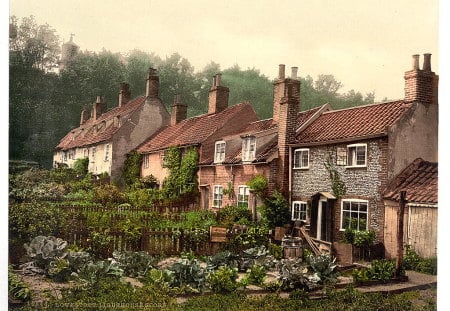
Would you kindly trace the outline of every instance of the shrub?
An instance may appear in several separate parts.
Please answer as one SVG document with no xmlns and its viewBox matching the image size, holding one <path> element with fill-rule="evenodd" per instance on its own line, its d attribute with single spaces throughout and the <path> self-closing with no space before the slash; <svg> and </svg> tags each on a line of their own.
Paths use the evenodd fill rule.
<svg viewBox="0 0 450 311">
<path fill-rule="evenodd" d="M 247 277 L 246 275 L 249 284 L 258 285 L 258 286 L 263 284 L 266 277 L 266 267 L 265 267 L 261 265 L 255 264 L 248 270 L 247 271 Z"/>
<path fill-rule="evenodd" d="M 412 270 L 423 273 L 435 275 L 437 274 L 437 257 L 429 258 L 422 258 L 414 251 L 410 245 L 406 245 L 406 253 L 403 259 L 403 268 L 406 270 Z"/>
<path fill-rule="evenodd" d="M 208 280 L 209 286 L 213 292 L 218 293 L 229 293 L 234 291 L 241 285 L 237 282 L 238 272 L 237 268 L 232 268 L 225 266 L 221 266 L 213 273 L 209 274 Z"/>
<path fill-rule="evenodd" d="M 257 195 L 262 198 L 263 197 L 265 197 L 268 187 L 268 182 L 265 176 L 263 175 L 255 175 L 251 180 L 247 182 L 247 186 L 249 186 L 255 193 Z"/>
<path fill-rule="evenodd" d="M 125 197 L 117 187 L 113 185 L 108 184 L 104 184 L 94 188 L 94 202 L 110 207 L 116 205 L 123 203 L 126 201 Z"/>
<path fill-rule="evenodd" d="M 57 167 L 59 168 L 55 168 L 50 171 L 50 177 L 52 181 L 62 184 L 68 183 L 76 178 L 76 173 L 74 169 L 66 167 Z"/>
<path fill-rule="evenodd" d="M 352 274 L 355 283 L 373 280 L 381 281 L 386 282 L 394 277 L 395 273 L 395 260 L 382 259 L 384 260 L 375 260 L 371 262 L 370 268 L 355 269 Z"/>
<path fill-rule="evenodd" d="M 46 204 L 34 202 L 30 203 L 9 204 L 9 228 L 10 256 L 20 256 L 23 252 L 23 244 L 29 242 L 35 237 L 40 235 L 47 236 L 60 236 L 65 227 L 67 217 L 67 213 L 56 207 Z"/>
<path fill-rule="evenodd" d="M 73 165 L 73 169 L 77 176 L 84 176 L 88 173 L 89 159 L 87 156 L 86 158 L 82 158 L 76 159 Z"/>
<path fill-rule="evenodd" d="M 273 243 L 269 243 L 268 248 L 269 252 L 274 258 L 278 260 L 282 259 L 283 255 L 283 249 L 281 245 L 278 245 Z"/>
<path fill-rule="evenodd" d="M 240 206 L 242 207 L 234 206 L 226 206 L 218 211 L 217 214 L 217 220 L 219 224 L 228 228 L 231 228 L 236 222 L 241 221 L 244 219 L 251 223 L 252 219 L 252 215 L 250 210 L 246 207 Z"/>
<path fill-rule="evenodd" d="M 268 223 L 271 228 L 284 225 L 284 224 L 289 223 L 291 219 L 291 215 L 288 202 L 283 196 L 282 194 L 277 191 L 275 191 L 273 195 L 265 200 L 264 205 L 261 210 Z"/>
</svg>

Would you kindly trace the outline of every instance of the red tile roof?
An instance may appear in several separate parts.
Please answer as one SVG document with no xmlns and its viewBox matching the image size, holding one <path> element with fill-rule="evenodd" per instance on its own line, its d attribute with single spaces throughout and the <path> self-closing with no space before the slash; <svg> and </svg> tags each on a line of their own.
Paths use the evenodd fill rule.
<svg viewBox="0 0 450 311">
<path fill-rule="evenodd" d="M 313 143 L 327 143 L 336 141 L 386 135 L 388 127 L 394 124 L 412 105 L 402 101 L 392 102 L 355 107 L 347 109 L 329 111 L 324 113 L 297 135 L 296 139 L 296 143 L 302 144 Z"/>
<path fill-rule="evenodd" d="M 432 203 L 433 204 L 438 203 L 438 163 L 429 162 L 418 158 L 409 165 L 392 180 L 384 193 L 384 198 L 396 201 L 399 201 L 400 195 L 400 191 L 406 191 L 406 200 L 411 203 L 417 203 L 428 204 Z"/>
<path fill-rule="evenodd" d="M 235 142 L 226 146 L 226 157 L 223 163 L 226 164 L 234 164 L 242 162 L 242 145 L 241 136 L 253 135 L 260 134 L 264 136 L 271 136 L 273 137 L 265 142 L 267 143 L 260 145 L 257 140 L 255 159 L 252 163 L 264 162 L 275 152 L 278 150 L 278 142 L 277 138 L 278 124 L 274 122 L 272 118 L 250 123 L 245 129 L 233 137 L 229 137 L 230 141 L 234 140 L 234 141 L 238 140 L 238 143 Z M 297 116 L 297 129 L 301 126 L 324 106 L 320 106 L 306 111 L 299 112 Z M 205 165 L 213 163 L 214 159 L 213 149 L 211 154 L 204 157 L 203 161 L 199 163 Z"/>
<path fill-rule="evenodd" d="M 122 117 L 122 118 L 127 116 L 142 106 L 145 101 L 145 96 L 141 96 L 130 101 L 124 105 L 110 110 L 104 113 L 95 121 L 91 118 L 77 128 L 72 130 L 62 138 L 56 148 L 63 150 L 95 144 L 104 141 L 109 140 L 120 127 L 114 125 L 113 119 L 118 116 Z M 105 126 L 99 129 L 96 128 L 103 122 L 105 122 Z"/>
<path fill-rule="evenodd" d="M 141 153 L 147 153 L 169 148 L 171 146 L 185 146 L 201 144 L 212 135 L 229 124 L 231 120 L 254 120 L 258 117 L 249 103 L 242 103 L 230 107 L 216 114 L 206 114 L 186 119 L 175 125 L 163 128 L 149 139 L 138 147 L 137 151 Z M 233 133 L 233 129 L 230 127 L 231 132 L 224 135 L 228 135 Z M 207 146 L 202 146 L 203 150 Z M 240 131 L 240 128 L 235 129 Z"/>
</svg>

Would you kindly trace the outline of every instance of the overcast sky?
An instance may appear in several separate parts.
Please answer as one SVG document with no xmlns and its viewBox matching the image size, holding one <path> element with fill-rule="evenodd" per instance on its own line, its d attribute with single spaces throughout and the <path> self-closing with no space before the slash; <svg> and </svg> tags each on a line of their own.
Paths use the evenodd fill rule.
<svg viewBox="0 0 450 311">
<path fill-rule="evenodd" d="M 56 0 L 10 0 L 10 14 L 19 17 L 34 15 L 38 23 L 47 23 L 55 28 L 61 40 L 67 41 L 71 33 L 75 33 L 74 41 L 84 50 L 99 51 L 103 48 L 116 52 L 127 52 L 135 48 L 164 57 L 177 52 L 189 60 L 196 70 L 200 70 L 211 61 L 218 62 L 223 70 L 237 63 L 242 69 L 256 68 L 271 79 L 277 74 L 278 64 L 283 63 L 288 67 L 298 66 L 300 76 L 310 75 L 314 78 L 319 74 L 332 74 L 344 84 L 343 92 L 352 89 L 364 93 L 375 91 L 377 100 L 387 97 L 391 99 L 403 98 L 403 73 L 411 67 L 411 54 L 432 53 L 432 69 L 438 73 L 438 0 L 393 0 L 353 1 L 319 0 L 311 1 L 289 0 L 256 0 L 252 1 L 232 0 L 223 1 L 139 0 L 128 1 L 100 0 L 78 0 L 74 1 Z"/>
</svg>

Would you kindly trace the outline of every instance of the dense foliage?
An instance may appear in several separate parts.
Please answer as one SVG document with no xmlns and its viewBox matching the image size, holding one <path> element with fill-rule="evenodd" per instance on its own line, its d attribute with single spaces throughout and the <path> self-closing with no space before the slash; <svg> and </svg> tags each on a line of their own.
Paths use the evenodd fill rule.
<svg viewBox="0 0 450 311">
<path fill-rule="evenodd" d="M 436 275 L 437 273 L 437 257 L 427 258 L 423 258 L 418 255 L 410 245 L 406 245 L 406 253 L 403 259 L 403 268 L 406 270 L 412 270 L 427 274 Z"/>
<path fill-rule="evenodd" d="M 55 73 L 60 53 L 60 40 L 55 29 L 48 24 L 38 25 L 32 16 L 21 19 L 11 16 L 9 37 L 10 77 L 10 159 L 32 159 L 47 167 L 52 164 L 51 151 L 68 131 L 79 125 L 80 113 L 84 105 L 92 103 L 98 94 L 104 97 L 109 109 L 116 106 L 119 82 L 126 81 L 131 85 L 132 97 L 144 94 L 146 73 L 149 67 L 157 68 L 160 79 L 160 97 L 169 110 L 174 94 L 180 94 L 182 101 L 189 105 L 188 116 L 195 116 L 206 112 L 211 79 L 214 74 L 222 72 L 222 83 L 231 89 L 229 103 L 233 105 L 248 100 L 262 119 L 272 117 L 273 83 L 256 68 L 241 69 L 238 65 L 222 70 L 219 64 L 212 62 L 196 72 L 188 60 L 177 53 L 163 58 L 157 55 L 137 50 L 130 51 L 125 55 L 111 52 L 105 49 L 98 52 L 80 51 L 59 74 Z M 365 96 L 352 90 L 344 94 L 338 93 L 343 85 L 330 74 L 318 75 L 316 80 L 309 76 L 301 79 L 301 101 L 303 110 L 329 103 L 335 108 L 340 108 L 371 103 L 375 100 L 373 92 Z"/>
</svg>

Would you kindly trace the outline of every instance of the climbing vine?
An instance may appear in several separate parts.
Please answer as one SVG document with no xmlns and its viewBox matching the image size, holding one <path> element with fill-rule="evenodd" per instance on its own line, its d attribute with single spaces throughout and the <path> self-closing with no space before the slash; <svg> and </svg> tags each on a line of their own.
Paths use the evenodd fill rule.
<svg viewBox="0 0 450 311">
<path fill-rule="evenodd" d="M 163 192 L 165 197 L 169 198 L 173 198 L 190 193 L 197 190 L 197 181 L 198 159 L 198 154 L 196 148 L 189 148 L 183 157 L 181 155 L 181 150 L 176 147 L 170 147 L 165 154 L 164 163 L 164 167 L 169 170 L 169 174 L 163 182 Z"/>
<path fill-rule="evenodd" d="M 132 151 L 129 155 L 128 153 L 126 160 L 125 160 L 122 172 L 122 178 L 125 183 L 126 187 L 133 188 L 138 183 L 140 178 L 140 174 L 141 158 L 142 158 L 141 154 L 137 153 L 136 151 Z"/>
<path fill-rule="evenodd" d="M 341 196 L 345 195 L 347 189 L 345 183 L 342 181 L 340 173 L 337 170 L 332 162 L 332 158 L 330 154 L 324 164 L 324 165 L 329 174 L 329 176 L 331 183 L 331 188 L 336 198 L 340 198 Z"/>
</svg>

